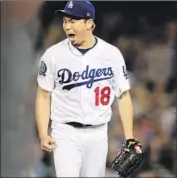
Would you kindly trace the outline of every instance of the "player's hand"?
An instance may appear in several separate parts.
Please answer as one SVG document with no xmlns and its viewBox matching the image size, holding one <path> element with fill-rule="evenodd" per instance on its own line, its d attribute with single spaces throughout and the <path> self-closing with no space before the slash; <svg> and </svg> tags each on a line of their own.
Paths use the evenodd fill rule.
<svg viewBox="0 0 177 178">
<path fill-rule="evenodd" d="M 47 137 L 41 138 L 41 149 L 47 151 L 48 152 L 52 152 L 55 147 L 55 140 L 49 136 L 45 136 Z"/>
</svg>

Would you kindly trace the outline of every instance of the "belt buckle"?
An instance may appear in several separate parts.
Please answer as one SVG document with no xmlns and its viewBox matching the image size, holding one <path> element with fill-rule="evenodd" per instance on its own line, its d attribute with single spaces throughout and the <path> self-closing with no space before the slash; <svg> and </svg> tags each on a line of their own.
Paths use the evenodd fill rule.
<svg viewBox="0 0 177 178">
<path fill-rule="evenodd" d="M 84 124 L 83 123 L 82 128 L 86 128 L 87 126 L 88 125 Z"/>
</svg>

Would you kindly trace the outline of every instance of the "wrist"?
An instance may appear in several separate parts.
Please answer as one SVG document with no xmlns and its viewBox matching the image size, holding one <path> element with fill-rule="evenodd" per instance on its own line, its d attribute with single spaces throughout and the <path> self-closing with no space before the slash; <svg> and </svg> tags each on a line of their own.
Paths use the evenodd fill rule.
<svg viewBox="0 0 177 178">
<path fill-rule="evenodd" d="M 40 134 L 39 137 L 41 140 L 46 138 L 48 135 L 46 134 Z"/>
<path fill-rule="evenodd" d="M 126 140 L 133 139 L 134 139 L 133 135 L 132 137 L 126 137 Z"/>
<path fill-rule="evenodd" d="M 134 138 L 133 134 L 129 134 L 131 135 L 125 135 L 125 139 L 127 140 L 130 139 L 134 139 Z"/>
</svg>

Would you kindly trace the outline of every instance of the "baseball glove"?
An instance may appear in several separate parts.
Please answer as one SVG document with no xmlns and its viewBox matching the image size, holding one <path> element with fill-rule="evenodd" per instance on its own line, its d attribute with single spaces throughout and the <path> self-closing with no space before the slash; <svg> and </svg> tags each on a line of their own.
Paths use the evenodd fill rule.
<svg viewBox="0 0 177 178">
<path fill-rule="evenodd" d="M 143 154 L 141 150 L 141 146 L 142 147 L 139 141 L 134 139 L 129 139 L 127 140 L 126 140 L 117 156 L 116 157 L 113 161 L 112 163 L 112 167 L 120 176 L 124 178 L 127 177 L 134 171 L 139 167 L 143 160 Z"/>
</svg>

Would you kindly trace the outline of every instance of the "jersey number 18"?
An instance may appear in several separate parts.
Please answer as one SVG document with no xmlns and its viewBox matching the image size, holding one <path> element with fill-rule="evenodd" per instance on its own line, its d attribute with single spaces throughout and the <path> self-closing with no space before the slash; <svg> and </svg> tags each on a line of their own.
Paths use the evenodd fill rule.
<svg viewBox="0 0 177 178">
<path fill-rule="evenodd" d="M 108 87 L 105 87 L 101 89 L 99 88 L 101 87 L 96 87 L 94 91 L 95 93 L 95 105 L 98 106 L 99 106 L 101 102 L 102 105 L 108 105 L 109 103 L 110 98 L 110 94 L 111 90 L 110 87 L 106 86 Z"/>
</svg>

